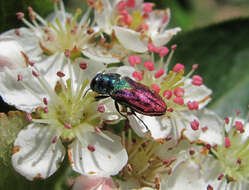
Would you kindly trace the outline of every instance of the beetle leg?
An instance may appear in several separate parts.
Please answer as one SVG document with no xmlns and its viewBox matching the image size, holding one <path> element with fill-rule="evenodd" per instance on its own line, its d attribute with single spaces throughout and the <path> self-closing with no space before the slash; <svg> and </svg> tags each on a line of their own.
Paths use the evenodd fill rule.
<svg viewBox="0 0 249 190">
<path fill-rule="evenodd" d="M 131 109 L 131 113 L 141 122 L 142 122 L 145 127 L 146 127 L 147 131 L 149 131 L 149 129 L 147 125 L 145 124 L 143 120 L 136 115 L 135 111 Z"/>
<path fill-rule="evenodd" d="M 110 97 L 111 96 L 105 95 L 99 95 L 101 96 L 96 96 L 95 99 L 97 101 Z"/>
<path fill-rule="evenodd" d="M 119 106 L 117 102 L 118 101 L 113 102 L 115 103 L 115 107 L 119 114 L 126 118 L 127 119 L 129 118 L 124 114 L 120 112 Z"/>
</svg>

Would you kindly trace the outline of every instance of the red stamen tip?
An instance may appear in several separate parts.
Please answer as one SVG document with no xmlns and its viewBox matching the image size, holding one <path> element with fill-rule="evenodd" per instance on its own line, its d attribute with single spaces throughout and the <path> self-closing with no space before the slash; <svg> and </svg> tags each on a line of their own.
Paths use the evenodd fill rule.
<svg viewBox="0 0 249 190">
<path fill-rule="evenodd" d="M 243 122 L 237 121 L 235 123 L 236 128 L 240 133 L 244 133 L 245 132 L 244 127 L 242 123 Z"/>
<path fill-rule="evenodd" d="M 178 72 L 184 71 L 184 66 L 185 65 L 178 63 L 174 66 L 173 71 L 178 73 L 180 73 Z"/>
<path fill-rule="evenodd" d="M 174 91 L 174 95 L 177 97 L 183 97 L 184 95 L 184 89 L 180 87 L 177 87 Z"/>
<path fill-rule="evenodd" d="M 61 78 L 65 76 L 65 74 L 63 72 L 59 71 L 57 72 L 57 76 Z"/>
<path fill-rule="evenodd" d="M 70 56 L 70 50 L 65 50 L 64 53 L 67 58 L 71 57 Z"/>
<path fill-rule="evenodd" d="M 129 7 L 134 8 L 136 4 L 135 1 L 136 0 L 127 0 L 126 2 L 126 6 Z"/>
<path fill-rule="evenodd" d="M 22 12 L 17 12 L 16 14 L 18 19 L 20 20 L 24 18 L 24 13 Z"/>
<path fill-rule="evenodd" d="M 153 90 L 157 93 L 161 92 L 160 91 L 160 87 L 158 85 L 154 84 L 151 85 L 151 86 Z"/>
<path fill-rule="evenodd" d="M 203 81 L 202 77 L 198 75 L 194 75 L 192 78 L 192 84 L 197 86 L 201 86 Z"/>
<path fill-rule="evenodd" d="M 224 174 L 220 174 L 217 179 L 220 180 L 224 177 Z"/>
<path fill-rule="evenodd" d="M 58 138 L 58 136 L 54 136 L 52 140 L 52 143 L 56 143 Z"/>
<path fill-rule="evenodd" d="M 134 67 L 136 64 L 140 64 L 141 62 L 141 58 L 137 55 L 133 55 L 128 58 L 128 63 L 129 61 L 130 65 Z"/>
<path fill-rule="evenodd" d="M 174 51 L 177 47 L 177 45 L 175 44 L 171 46 L 171 49 Z"/>
<path fill-rule="evenodd" d="M 18 74 L 17 77 L 17 81 L 22 81 L 23 79 L 22 75 Z"/>
<path fill-rule="evenodd" d="M 88 69 L 87 68 L 87 63 L 83 62 L 82 61 L 79 65 L 82 70 Z"/>
<path fill-rule="evenodd" d="M 160 50 L 154 45 L 155 44 L 149 43 L 147 47 L 150 53 L 157 52 Z"/>
<path fill-rule="evenodd" d="M 132 76 L 139 81 L 140 81 L 144 78 L 143 77 L 141 72 L 134 71 L 136 72 L 133 72 Z"/>
<path fill-rule="evenodd" d="M 199 129 L 199 122 L 197 120 L 193 120 L 190 124 L 192 129 L 195 131 Z"/>
<path fill-rule="evenodd" d="M 144 3 L 143 7 L 143 11 L 147 13 L 148 13 L 152 12 L 153 6 L 153 4 L 151 3 Z"/>
<path fill-rule="evenodd" d="M 183 105 L 184 103 L 184 101 L 182 97 L 175 97 L 173 100 L 173 102 L 179 105 Z"/>
<path fill-rule="evenodd" d="M 38 77 L 39 77 L 39 75 L 36 71 L 32 70 L 32 72 L 33 76 Z"/>
<path fill-rule="evenodd" d="M 191 101 L 193 102 L 189 101 L 187 104 L 187 105 L 190 111 L 191 110 L 198 110 L 199 106 L 197 101 Z"/>
<path fill-rule="evenodd" d="M 97 108 L 98 112 L 103 113 L 105 112 L 105 108 L 104 105 L 98 105 Z"/>
<path fill-rule="evenodd" d="M 191 149 L 190 148 L 189 153 L 191 156 L 195 154 L 195 150 Z"/>
<path fill-rule="evenodd" d="M 167 47 L 161 46 L 163 47 L 160 47 L 158 51 L 160 56 L 160 57 L 164 57 L 165 56 L 169 53 L 169 49 Z"/>
<path fill-rule="evenodd" d="M 225 117 L 225 124 L 227 124 L 228 126 L 229 122 L 230 122 L 228 117 Z"/>
<path fill-rule="evenodd" d="M 207 188 L 207 190 L 213 190 L 213 187 L 210 185 L 208 185 Z"/>
<path fill-rule="evenodd" d="M 27 112 L 26 117 L 29 122 L 32 122 L 32 117 L 30 113 L 28 113 Z"/>
<path fill-rule="evenodd" d="M 162 69 L 160 69 L 156 72 L 154 76 L 156 78 L 160 78 L 163 74 L 164 76 L 165 70 L 161 68 Z"/>
<path fill-rule="evenodd" d="M 72 126 L 69 124 L 65 122 L 64 121 L 64 126 L 68 129 L 72 129 Z"/>
<path fill-rule="evenodd" d="M 225 147 L 228 148 L 231 146 L 231 142 L 229 137 L 225 137 Z"/>
<path fill-rule="evenodd" d="M 170 99 L 171 98 L 173 93 L 171 93 L 173 92 L 169 90 L 165 90 L 163 93 L 163 95 L 166 99 Z"/>
<path fill-rule="evenodd" d="M 154 70 L 154 64 L 152 62 L 148 61 L 144 63 L 144 66 L 147 70 L 152 71 Z"/>
<path fill-rule="evenodd" d="M 43 109 L 44 113 L 48 113 L 48 107 L 44 107 Z"/>
<path fill-rule="evenodd" d="M 46 106 L 48 103 L 47 98 L 45 96 L 43 99 L 43 102 Z"/>
<path fill-rule="evenodd" d="M 95 147 L 94 146 L 89 144 L 87 148 L 88 148 L 89 151 L 94 152 L 95 151 Z"/>
<path fill-rule="evenodd" d="M 192 67 L 193 70 L 197 70 L 198 66 L 198 64 L 194 64 Z"/>
</svg>

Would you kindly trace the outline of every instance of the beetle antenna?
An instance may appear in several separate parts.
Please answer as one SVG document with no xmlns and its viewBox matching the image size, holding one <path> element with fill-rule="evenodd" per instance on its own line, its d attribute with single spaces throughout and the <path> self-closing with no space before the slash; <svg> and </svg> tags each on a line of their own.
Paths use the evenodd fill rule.
<svg viewBox="0 0 249 190">
<path fill-rule="evenodd" d="M 142 121 L 142 123 L 146 128 L 148 132 L 149 130 L 149 128 L 148 127 L 141 118 L 140 119 L 132 109 L 132 113 L 141 123 Z"/>
<path fill-rule="evenodd" d="M 83 99 L 85 97 L 89 90 L 91 90 L 91 88 L 87 89 L 83 96 Z"/>
</svg>

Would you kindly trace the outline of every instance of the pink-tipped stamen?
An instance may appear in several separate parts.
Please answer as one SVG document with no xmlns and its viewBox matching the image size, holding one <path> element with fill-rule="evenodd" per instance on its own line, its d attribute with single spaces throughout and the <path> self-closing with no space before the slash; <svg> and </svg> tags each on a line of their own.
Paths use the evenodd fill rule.
<svg viewBox="0 0 249 190">
<path fill-rule="evenodd" d="M 88 69 L 87 68 L 87 63 L 85 62 L 81 62 L 79 65 L 82 70 Z"/>
<path fill-rule="evenodd" d="M 184 103 L 184 101 L 182 97 L 175 97 L 173 100 L 173 102 L 179 105 L 183 105 Z"/>
<path fill-rule="evenodd" d="M 103 113 L 105 112 L 105 106 L 103 105 L 98 105 L 97 108 L 98 112 Z"/>
<path fill-rule="evenodd" d="M 190 111 L 191 110 L 198 110 L 199 109 L 199 105 L 197 101 L 191 101 L 193 102 L 189 101 L 187 104 L 187 105 Z"/>
<path fill-rule="evenodd" d="M 56 143 L 58 138 L 58 136 L 54 136 L 52 140 L 52 143 Z"/>
<path fill-rule="evenodd" d="M 59 71 L 55 74 L 57 74 L 57 76 L 61 78 L 65 76 L 65 74 L 63 72 Z"/>
<path fill-rule="evenodd" d="M 178 73 L 182 71 L 184 71 L 184 65 L 179 63 L 178 63 L 174 66 L 173 71 L 177 73 Z"/>
<path fill-rule="evenodd" d="M 140 56 L 136 55 L 133 55 L 129 57 L 128 60 L 128 61 L 133 68 L 136 64 L 140 64 L 141 63 L 141 59 Z"/>
<path fill-rule="evenodd" d="M 194 75 L 192 78 L 192 84 L 197 86 L 201 86 L 203 82 L 202 76 L 201 78 L 199 75 Z"/>
<path fill-rule="evenodd" d="M 19 74 L 17 76 L 17 81 L 22 81 L 23 80 L 23 76 Z"/>
<path fill-rule="evenodd" d="M 95 147 L 94 146 L 89 144 L 87 147 L 89 151 L 94 152 L 95 151 Z"/>
<path fill-rule="evenodd" d="M 32 117 L 30 113 L 28 113 L 27 112 L 26 117 L 29 122 L 32 122 Z"/>
<path fill-rule="evenodd" d="M 158 51 L 160 57 L 164 57 L 165 56 L 169 53 L 169 49 L 166 47 L 163 46 L 159 48 Z"/>
<path fill-rule="evenodd" d="M 70 129 L 72 129 L 72 126 L 69 124 L 65 122 L 64 123 L 65 128 Z"/>
<path fill-rule="evenodd" d="M 166 99 L 170 99 L 171 98 L 173 93 L 171 93 L 173 92 L 169 90 L 165 90 L 163 93 L 163 95 Z"/>
<path fill-rule="evenodd" d="M 144 3 L 143 7 L 143 11 L 146 13 L 148 13 L 152 12 L 153 8 L 153 4 L 151 3 Z"/>
<path fill-rule="evenodd" d="M 132 8 L 134 8 L 136 4 L 135 0 L 127 0 L 126 2 L 126 6 Z"/>
<path fill-rule="evenodd" d="M 195 131 L 199 129 L 199 122 L 197 120 L 193 120 L 190 124 L 191 128 Z"/>
<path fill-rule="evenodd" d="M 174 91 L 174 95 L 177 97 L 183 97 L 184 95 L 184 89 L 180 87 L 177 87 Z"/>
<path fill-rule="evenodd" d="M 225 137 L 225 147 L 228 148 L 231 146 L 231 142 L 229 137 Z"/>
<path fill-rule="evenodd" d="M 162 69 L 160 69 L 156 72 L 154 76 L 156 78 L 160 78 L 163 74 L 164 76 L 165 70 L 161 68 Z"/>
<path fill-rule="evenodd" d="M 157 93 L 161 92 L 160 91 L 160 87 L 158 85 L 154 84 L 151 85 L 151 86 L 153 90 Z"/>
<path fill-rule="evenodd" d="M 153 71 L 154 69 L 154 64 L 152 62 L 148 61 L 144 63 L 144 67 L 149 71 Z"/>
<path fill-rule="evenodd" d="M 138 79 L 136 80 L 140 81 L 144 78 L 143 77 L 141 72 L 134 71 L 132 74 L 133 78 Z"/>
</svg>

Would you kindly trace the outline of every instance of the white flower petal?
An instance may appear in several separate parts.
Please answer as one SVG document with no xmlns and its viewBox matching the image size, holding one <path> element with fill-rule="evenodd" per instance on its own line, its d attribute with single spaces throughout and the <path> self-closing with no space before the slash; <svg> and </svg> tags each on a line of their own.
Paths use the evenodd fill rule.
<svg viewBox="0 0 249 190">
<path fill-rule="evenodd" d="M 27 112 L 31 112 L 36 108 L 43 105 L 42 98 L 47 96 L 47 92 L 44 91 L 44 90 L 39 84 L 37 80 L 32 74 L 30 68 L 25 68 L 27 69 L 20 69 L 10 70 L 6 69 L 5 72 L 0 72 L 0 95 L 2 96 L 3 100 L 9 104 L 14 106 L 19 109 Z M 23 79 L 22 81 L 17 81 L 17 74 L 22 75 Z M 27 88 L 23 86 L 23 84 L 27 85 L 31 90 L 27 90 Z"/>
<path fill-rule="evenodd" d="M 44 179 L 52 175 L 60 166 L 64 158 L 65 150 L 60 140 L 55 143 L 51 143 L 55 135 L 56 137 L 56 132 L 52 129 L 50 127 L 38 124 L 29 124 L 25 129 L 21 130 L 16 139 L 14 145 L 14 152 L 12 156 L 12 164 L 16 171 L 17 171 L 28 179 L 33 180 L 37 178 L 41 178 Z"/>
<path fill-rule="evenodd" d="M 209 97 L 212 93 L 212 90 L 203 85 L 200 86 L 192 85 L 192 79 L 186 79 L 184 82 L 184 87 L 183 87 L 185 91 L 184 94 L 184 102 L 187 103 L 189 101 L 196 101 L 200 102 L 199 105 L 199 109 L 201 109 L 211 101 L 211 98 Z"/>
<path fill-rule="evenodd" d="M 164 31 L 165 28 L 168 24 L 170 20 L 170 10 L 168 9 L 164 10 L 155 10 L 150 13 L 148 18 L 147 23 L 149 27 L 149 32 L 151 36 L 154 36 L 160 34 L 160 32 Z M 167 20 L 164 20 L 166 16 Z"/>
<path fill-rule="evenodd" d="M 85 55 L 84 56 L 88 57 L 88 58 L 98 62 L 105 63 L 116 63 L 120 62 L 121 57 L 116 57 L 118 56 L 113 55 L 106 50 L 106 49 L 98 47 L 93 47 L 95 48 L 89 48 L 85 50 L 84 50 L 81 52 Z"/>
<path fill-rule="evenodd" d="M 78 139 L 73 142 L 70 146 L 69 150 L 69 156 L 73 170 L 80 173 L 84 175 L 102 177 L 108 177 L 112 175 L 116 175 L 125 165 L 127 163 L 128 157 L 126 151 L 123 147 L 120 142 L 120 138 L 115 135 L 110 133 L 106 133 L 113 141 L 103 137 L 96 133 L 83 133 L 80 140 Z M 95 151 L 88 150 L 88 145 L 94 147 Z M 84 141 L 83 144 L 80 142 Z"/>
<path fill-rule="evenodd" d="M 24 52 L 24 50 L 19 43 L 12 38 L 5 37 L 1 37 L 3 38 L 0 38 L 0 71 L 3 71 L 4 67 L 8 67 L 9 69 L 13 69 L 18 68 L 25 67 L 25 60 L 21 52 Z"/>
<path fill-rule="evenodd" d="M 153 44 L 159 47 L 164 45 L 169 41 L 170 41 L 172 37 L 178 33 L 180 30 L 181 32 L 181 28 L 177 27 L 177 28 L 170 29 L 163 32 L 164 33 L 157 34 L 153 36 L 151 36 Z"/>
<path fill-rule="evenodd" d="M 135 70 L 135 68 L 130 66 L 120 66 L 122 67 L 118 67 L 116 70 L 116 72 L 123 76 L 127 76 L 131 78 L 132 78 L 132 74 Z"/>
<path fill-rule="evenodd" d="M 200 174 L 201 169 L 199 165 L 194 162 L 190 160 L 189 161 L 183 162 L 177 166 L 173 172 L 169 177 L 167 181 L 168 185 L 167 190 L 183 190 L 181 189 L 188 190 L 203 190 L 207 188 L 207 187 L 203 179 L 202 177 L 201 179 L 201 172 Z"/>
<path fill-rule="evenodd" d="M 203 130 L 205 126 L 206 128 L 207 126 L 207 130 L 202 131 L 199 138 L 200 140 L 205 142 L 208 143 L 213 146 L 216 144 L 220 145 L 223 144 L 224 123 L 219 117 L 216 113 L 213 112 L 206 109 L 205 109 L 198 113 L 198 117 L 200 121 L 200 126 Z"/>
<path fill-rule="evenodd" d="M 129 29 L 115 26 L 114 28 L 115 34 L 121 44 L 126 48 L 133 51 L 137 52 L 142 53 L 147 51 L 147 43 L 145 40 L 141 40 L 141 36 L 140 33 L 137 32 Z"/>
<path fill-rule="evenodd" d="M 154 139 L 164 138 L 168 136 L 170 134 L 171 130 L 169 119 L 167 124 L 161 120 L 164 120 L 165 122 L 166 119 L 159 119 L 159 117 L 155 117 L 147 116 L 136 113 L 136 114 L 145 124 L 145 125 L 137 118 L 134 116 L 133 115 L 129 116 L 129 121 L 131 126 L 135 132 L 138 136 L 143 137 L 146 135 L 147 131 L 146 127 L 144 126 L 146 125 L 150 131 L 153 138 Z"/>
<path fill-rule="evenodd" d="M 39 56 L 41 56 L 43 52 L 42 51 L 39 45 L 38 38 L 34 35 L 34 31 L 30 30 L 32 29 L 22 27 L 18 29 L 20 35 L 16 35 L 15 33 L 15 29 L 7 31 L 0 36 L 5 36 L 10 37 L 18 41 L 23 48 L 24 48 L 24 52 L 33 60 L 31 61 L 36 61 L 40 59 Z"/>
</svg>

